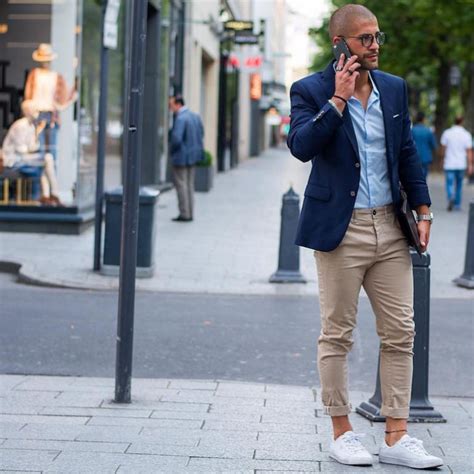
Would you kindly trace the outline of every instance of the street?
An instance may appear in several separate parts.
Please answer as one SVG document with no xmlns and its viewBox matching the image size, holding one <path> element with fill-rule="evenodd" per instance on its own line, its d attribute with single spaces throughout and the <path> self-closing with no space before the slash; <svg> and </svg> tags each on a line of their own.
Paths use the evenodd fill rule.
<svg viewBox="0 0 474 474">
<path fill-rule="evenodd" d="M 311 386 L 319 384 L 315 360 L 317 337 L 319 333 L 319 305 L 315 296 L 249 296 L 138 292 L 136 303 L 134 358 L 134 377 L 165 378 L 218 379 Z M 67 375 L 113 377 L 115 368 L 115 343 L 117 312 L 117 296 L 115 292 L 103 292 L 45 288 L 16 284 L 11 276 L 3 274 L 0 281 L 0 296 L 3 316 L 0 321 L 0 373 Z M 430 395 L 467 397 L 474 396 L 473 372 L 465 369 L 473 365 L 472 341 L 473 337 L 472 300 L 435 298 L 431 302 Z M 367 298 L 361 297 L 358 328 L 354 333 L 355 344 L 350 357 L 350 377 L 352 390 L 371 390 L 375 383 L 378 343 L 373 316 Z"/>
</svg>

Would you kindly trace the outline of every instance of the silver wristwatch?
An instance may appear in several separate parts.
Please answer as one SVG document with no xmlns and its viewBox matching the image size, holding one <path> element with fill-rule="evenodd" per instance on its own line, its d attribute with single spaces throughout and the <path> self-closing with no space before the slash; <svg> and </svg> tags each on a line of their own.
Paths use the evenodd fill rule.
<svg viewBox="0 0 474 474">
<path fill-rule="evenodd" d="M 427 221 L 431 223 L 432 223 L 434 217 L 432 212 L 428 213 L 430 214 L 418 214 L 417 217 L 417 222 L 423 221 Z"/>
</svg>

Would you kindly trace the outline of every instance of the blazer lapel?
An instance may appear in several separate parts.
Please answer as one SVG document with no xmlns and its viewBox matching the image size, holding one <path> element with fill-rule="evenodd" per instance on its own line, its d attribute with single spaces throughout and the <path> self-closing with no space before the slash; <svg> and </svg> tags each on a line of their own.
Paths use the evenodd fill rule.
<svg viewBox="0 0 474 474">
<path fill-rule="evenodd" d="M 378 89 L 380 94 L 380 102 L 383 115 L 385 132 L 386 150 L 387 159 L 391 164 L 393 161 L 394 125 L 393 108 L 390 100 L 391 92 L 389 85 L 387 85 L 381 76 L 376 71 L 372 71 L 372 78 Z"/>
</svg>

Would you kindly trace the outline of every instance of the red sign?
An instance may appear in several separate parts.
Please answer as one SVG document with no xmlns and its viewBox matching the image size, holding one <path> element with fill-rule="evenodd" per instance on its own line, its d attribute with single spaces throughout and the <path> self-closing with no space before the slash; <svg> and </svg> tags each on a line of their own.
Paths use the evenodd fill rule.
<svg viewBox="0 0 474 474">
<path fill-rule="evenodd" d="M 245 64 L 246 67 L 251 68 L 256 68 L 261 66 L 262 64 L 262 57 L 260 56 L 254 56 L 246 59 Z"/>
</svg>

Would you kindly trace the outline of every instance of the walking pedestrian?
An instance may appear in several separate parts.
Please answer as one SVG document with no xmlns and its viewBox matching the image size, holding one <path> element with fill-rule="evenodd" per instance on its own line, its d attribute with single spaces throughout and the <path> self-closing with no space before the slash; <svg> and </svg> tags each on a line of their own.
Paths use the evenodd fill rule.
<svg viewBox="0 0 474 474">
<path fill-rule="evenodd" d="M 194 195 L 194 185 L 195 165 L 204 158 L 203 138 L 204 134 L 203 124 L 199 115 L 191 111 L 185 106 L 184 99 L 177 95 L 170 98 L 169 103 L 170 110 L 174 112 L 174 121 L 170 136 L 170 146 L 173 171 L 173 178 L 177 193 L 179 209 L 179 215 L 172 221 L 183 222 L 191 222 L 193 219 Z"/>
<path fill-rule="evenodd" d="M 412 129 L 412 133 L 418 153 L 421 159 L 425 180 L 428 175 L 430 165 L 433 160 L 433 154 L 437 147 L 435 136 L 432 130 L 424 124 L 425 114 L 419 111 L 416 116 L 415 123 Z"/>
<path fill-rule="evenodd" d="M 445 174 L 446 186 L 446 191 L 448 203 L 447 211 L 457 210 L 461 210 L 462 192 L 463 182 L 466 169 L 468 169 L 468 175 L 471 175 L 473 169 L 472 146 L 472 135 L 462 126 L 464 119 L 461 115 L 455 118 L 455 124 L 451 127 L 443 132 L 441 139 L 441 152 L 443 159 L 443 166 Z"/>
<path fill-rule="evenodd" d="M 326 69 L 295 82 L 291 89 L 291 121 L 288 145 L 293 155 L 303 162 L 312 161 L 312 167 L 305 193 L 296 239 L 298 245 L 314 249 L 318 273 L 321 314 L 321 332 L 318 341 L 318 365 L 325 410 L 331 417 L 334 432 L 329 455 L 341 464 L 368 465 L 373 463 L 372 457 L 354 432 L 348 416 L 351 412 L 347 376 L 347 355 L 353 344 L 352 332 L 356 324 L 357 305 L 361 286 L 365 289 L 375 314 L 377 332 L 380 338 L 380 372 L 382 399 L 381 414 L 386 417 L 386 429 L 379 453 L 380 462 L 419 468 L 441 466 L 442 460 L 427 453 L 420 440 L 408 435 L 407 430 L 411 391 L 414 332 L 412 267 L 408 246 L 397 219 L 397 207 L 400 201 L 399 180 L 406 191 L 410 205 L 417 211 L 419 236 L 424 250 L 428 246 L 432 215 L 429 210 L 431 201 L 419 158 L 412 137 L 407 101 L 407 86 L 403 79 L 377 70 L 379 51 L 385 40 L 374 14 L 364 6 L 349 4 L 335 11 L 330 19 L 329 32 L 332 45 L 344 41 L 351 55 L 347 62 L 344 54 L 340 54 L 337 61 L 328 65 Z"/>
</svg>

